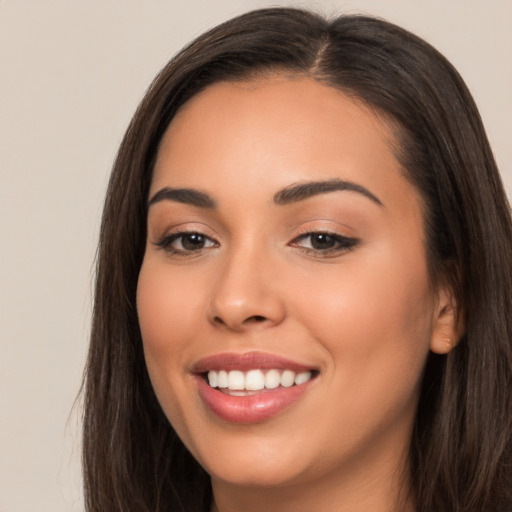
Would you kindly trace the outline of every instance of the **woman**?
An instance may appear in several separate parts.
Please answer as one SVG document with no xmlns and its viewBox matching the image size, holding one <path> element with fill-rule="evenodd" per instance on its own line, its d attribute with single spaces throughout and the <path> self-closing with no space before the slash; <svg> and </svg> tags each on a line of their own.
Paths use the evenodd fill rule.
<svg viewBox="0 0 512 512">
<path fill-rule="evenodd" d="M 109 185 L 100 240 L 95 305 L 85 391 L 84 466 L 87 510 L 267 510 L 494 511 L 512 510 L 511 436 L 512 328 L 508 313 L 512 305 L 512 232 L 508 205 L 475 104 L 457 72 L 442 56 L 422 40 L 384 21 L 352 15 L 328 21 L 300 9 L 270 9 L 251 12 L 217 27 L 193 42 L 165 67 L 147 92 L 123 140 Z"/>
</svg>

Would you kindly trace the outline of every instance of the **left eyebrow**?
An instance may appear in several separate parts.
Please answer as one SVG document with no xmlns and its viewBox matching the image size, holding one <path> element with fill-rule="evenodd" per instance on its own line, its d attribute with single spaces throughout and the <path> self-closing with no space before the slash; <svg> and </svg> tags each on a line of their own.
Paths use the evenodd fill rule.
<svg viewBox="0 0 512 512">
<path fill-rule="evenodd" d="M 172 201 L 187 204 L 197 207 L 211 209 L 216 208 L 216 202 L 206 193 L 190 188 L 182 188 L 178 189 L 174 188 L 164 187 L 154 194 L 154 195 L 148 202 L 148 208 L 157 203 L 163 201 Z"/>
<path fill-rule="evenodd" d="M 280 205 L 285 205 L 304 200 L 317 195 L 338 191 L 347 191 L 359 193 L 383 208 L 384 206 L 380 199 L 367 189 L 361 185 L 348 181 L 337 179 L 331 180 L 317 181 L 295 184 L 289 186 L 276 193 L 273 199 L 275 204 Z"/>
</svg>

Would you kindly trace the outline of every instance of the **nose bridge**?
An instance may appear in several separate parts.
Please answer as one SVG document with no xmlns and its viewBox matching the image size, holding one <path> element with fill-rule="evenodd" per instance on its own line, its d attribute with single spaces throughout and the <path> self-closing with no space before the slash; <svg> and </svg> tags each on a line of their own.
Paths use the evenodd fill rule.
<svg viewBox="0 0 512 512">
<path fill-rule="evenodd" d="M 275 325 L 281 322 L 284 316 L 284 303 L 276 287 L 276 283 L 274 278 L 275 270 L 272 260 L 271 251 L 262 244 L 257 243 L 254 239 L 245 238 L 234 245 L 227 253 L 221 269 L 217 277 L 212 293 L 209 315 L 214 324 L 222 325 L 234 330 L 240 330 L 263 325 Z"/>
</svg>

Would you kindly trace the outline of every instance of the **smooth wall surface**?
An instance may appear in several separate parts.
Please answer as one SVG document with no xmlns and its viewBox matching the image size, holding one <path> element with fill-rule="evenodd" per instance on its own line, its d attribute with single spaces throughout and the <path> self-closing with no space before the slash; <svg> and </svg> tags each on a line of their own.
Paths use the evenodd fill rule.
<svg viewBox="0 0 512 512">
<path fill-rule="evenodd" d="M 451 60 L 465 78 L 478 103 L 510 196 L 512 183 L 512 0 L 363 0 L 299 2 L 245 0 L 125 0 L 88 1 L 68 0 L 0 0 L 0 381 L 0 512 L 66 512 L 83 510 L 80 477 L 80 406 L 72 407 L 79 390 L 88 337 L 94 253 L 105 186 L 116 149 L 134 109 L 154 75 L 181 46 L 211 26 L 245 10 L 271 5 L 306 5 L 324 13 L 365 12 L 387 18 L 429 40 Z"/>
</svg>

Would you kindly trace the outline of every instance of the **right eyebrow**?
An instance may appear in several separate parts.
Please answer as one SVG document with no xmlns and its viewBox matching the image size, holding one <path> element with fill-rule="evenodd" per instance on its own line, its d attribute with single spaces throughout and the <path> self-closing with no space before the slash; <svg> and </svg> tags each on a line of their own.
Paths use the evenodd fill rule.
<svg viewBox="0 0 512 512">
<path fill-rule="evenodd" d="M 384 206 L 380 199 L 363 186 L 353 182 L 337 179 L 309 182 L 294 184 L 283 189 L 274 195 L 274 202 L 279 205 L 285 205 L 301 201 L 317 195 L 338 191 L 346 191 L 355 192 L 364 196 L 380 206 Z"/>
<path fill-rule="evenodd" d="M 170 201 L 182 203 L 202 208 L 207 208 L 209 209 L 216 208 L 216 202 L 207 194 L 198 190 L 189 188 L 176 188 L 164 187 L 154 194 L 148 202 L 148 208 L 157 203 L 163 201 Z"/>
</svg>

